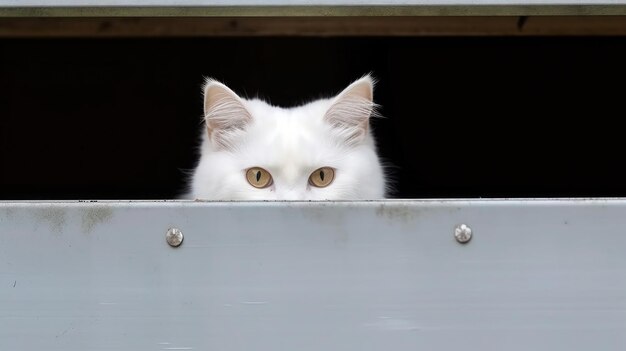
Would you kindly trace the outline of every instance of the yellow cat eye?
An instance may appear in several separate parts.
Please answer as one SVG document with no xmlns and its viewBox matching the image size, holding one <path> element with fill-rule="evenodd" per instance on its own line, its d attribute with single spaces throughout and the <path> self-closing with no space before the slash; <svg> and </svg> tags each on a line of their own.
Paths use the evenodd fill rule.
<svg viewBox="0 0 626 351">
<path fill-rule="evenodd" d="M 266 188 L 272 184 L 272 178 L 269 172 L 259 167 L 251 167 L 246 172 L 246 176 L 247 180 L 253 187 L 258 188 Z"/>
<path fill-rule="evenodd" d="M 329 185 L 334 179 L 334 169 L 329 167 L 323 167 L 316 170 L 310 175 L 309 180 L 309 184 L 313 186 L 321 188 Z"/>
</svg>

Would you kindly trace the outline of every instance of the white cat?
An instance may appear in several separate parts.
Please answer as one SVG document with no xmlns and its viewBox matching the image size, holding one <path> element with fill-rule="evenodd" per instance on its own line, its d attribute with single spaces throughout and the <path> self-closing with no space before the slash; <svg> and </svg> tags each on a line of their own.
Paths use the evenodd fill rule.
<svg viewBox="0 0 626 351">
<path fill-rule="evenodd" d="M 206 127 L 201 147 L 201 156 L 191 182 L 191 193 L 186 197 L 194 199 L 221 200 L 341 200 L 382 199 L 385 193 L 384 173 L 376 152 L 375 144 L 369 128 L 369 118 L 376 114 L 373 99 L 373 79 L 369 76 L 365 76 L 350 85 L 334 98 L 317 100 L 301 106 L 290 108 L 277 107 L 257 99 L 248 100 L 241 98 L 225 85 L 209 78 L 204 88 L 204 108 Z"/>
</svg>

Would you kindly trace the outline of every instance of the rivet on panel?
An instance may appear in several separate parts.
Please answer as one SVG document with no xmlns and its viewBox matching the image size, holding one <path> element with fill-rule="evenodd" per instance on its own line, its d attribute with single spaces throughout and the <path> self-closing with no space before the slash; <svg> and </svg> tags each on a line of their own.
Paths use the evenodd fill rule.
<svg viewBox="0 0 626 351">
<path fill-rule="evenodd" d="M 177 247 L 181 245 L 183 241 L 183 235 L 182 231 L 177 228 L 169 228 L 166 235 L 166 240 L 169 245 L 173 247 Z"/>
<path fill-rule="evenodd" d="M 466 243 L 470 241 L 472 237 L 472 229 L 468 226 L 465 224 L 461 224 L 455 227 L 454 233 L 455 239 L 460 243 Z"/>
</svg>

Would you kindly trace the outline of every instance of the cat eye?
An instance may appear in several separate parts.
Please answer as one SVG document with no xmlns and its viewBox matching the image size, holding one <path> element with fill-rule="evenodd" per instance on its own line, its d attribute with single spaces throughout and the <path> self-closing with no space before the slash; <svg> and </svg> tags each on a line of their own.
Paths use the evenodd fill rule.
<svg viewBox="0 0 626 351">
<path fill-rule="evenodd" d="M 333 181 L 334 177 L 334 169 L 329 167 L 323 167 L 316 170 L 310 175 L 309 180 L 309 184 L 313 186 L 321 188 L 329 185 Z"/>
<path fill-rule="evenodd" d="M 272 178 L 269 172 L 259 167 L 252 167 L 246 171 L 246 176 L 247 180 L 253 187 L 258 188 L 266 188 L 272 184 Z"/>
</svg>

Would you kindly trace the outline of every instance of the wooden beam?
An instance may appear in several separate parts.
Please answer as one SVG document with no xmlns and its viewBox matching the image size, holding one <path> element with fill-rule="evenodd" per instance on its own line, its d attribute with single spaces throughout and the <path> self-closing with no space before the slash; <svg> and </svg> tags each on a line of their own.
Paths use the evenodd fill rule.
<svg viewBox="0 0 626 351">
<path fill-rule="evenodd" d="M 620 36 L 626 35 L 626 16 L 542 16 L 520 17 L 513 16 L 473 17 L 461 17 L 210 17 L 94 18 L 0 18 L 0 37 L 6 38 L 29 37 L 188 37 L 233 36 L 458 36 L 541 36 L 554 35 L 577 36 L 583 35 Z"/>
</svg>

